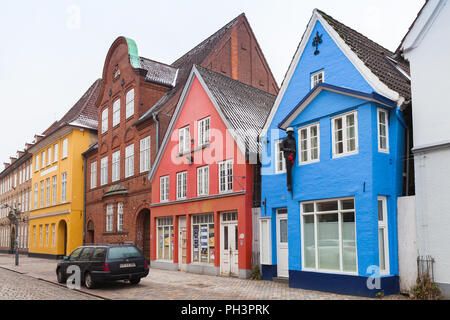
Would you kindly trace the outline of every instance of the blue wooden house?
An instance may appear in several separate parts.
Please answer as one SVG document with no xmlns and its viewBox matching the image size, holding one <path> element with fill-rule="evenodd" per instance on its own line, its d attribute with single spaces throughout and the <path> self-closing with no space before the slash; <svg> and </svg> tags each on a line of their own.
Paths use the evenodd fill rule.
<svg viewBox="0 0 450 320">
<path fill-rule="evenodd" d="M 397 59 L 394 54 L 319 10 L 315 10 L 289 68 L 274 106 L 260 137 L 262 145 L 262 207 L 260 220 L 262 273 L 264 279 L 288 278 L 291 287 L 373 297 L 380 291 L 389 294 L 399 292 L 397 238 L 397 198 L 402 195 L 405 129 L 402 113 L 410 98 L 409 66 Z M 297 149 L 292 171 L 292 193 L 286 187 L 286 164 L 281 145 L 288 128 L 293 128 Z"/>
</svg>

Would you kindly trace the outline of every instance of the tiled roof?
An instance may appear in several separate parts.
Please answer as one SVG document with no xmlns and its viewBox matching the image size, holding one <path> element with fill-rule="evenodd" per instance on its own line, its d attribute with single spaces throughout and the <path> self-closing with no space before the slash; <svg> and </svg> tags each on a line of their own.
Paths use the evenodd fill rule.
<svg viewBox="0 0 450 320">
<path fill-rule="evenodd" d="M 51 135 L 54 132 L 60 128 L 66 125 L 72 125 L 84 127 L 91 129 L 97 129 L 98 124 L 98 120 L 97 109 L 95 103 L 99 95 L 100 91 L 101 83 L 101 79 L 97 79 L 78 101 L 60 120 L 56 122 L 49 128 L 44 132 L 45 136 Z"/>
<path fill-rule="evenodd" d="M 227 34 L 228 31 L 236 25 L 243 14 L 241 14 L 208 38 L 203 41 L 170 65 L 178 70 L 175 87 L 167 93 L 157 104 L 153 106 L 144 114 L 140 118 L 137 122 L 137 124 L 150 118 L 154 112 L 155 112 L 166 106 L 169 106 L 167 110 L 174 110 L 177 104 L 185 84 L 189 76 L 191 69 L 194 64 L 201 65 L 210 54 L 223 37 Z"/>
<path fill-rule="evenodd" d="M 171 87 L 175 87 L 178 72 L 177 68 L 158 62 L 151 60 L 146 58 L 140 57 L 141 68 L 147 71 L 146 77 L 146 81 L 147 81 L 167 86 Z"/>
<path fill-rule="evenodd" d="M 360 33 L 343 24 L 320 10 L 316 10 L 339 35 L 344 41 L 366 66 L 386 85 L 391 89 L 397 92 L 407 100 L 411 100 L 411 89 L 410 82 L 395 66 L 399 67 L 409 75 L 410 73 L 409 64 L 402 59 L 398 59 L 394 53 L 369 39 Z M 392 58 L 395 62 L 389 60 Z"/>
<path fill-rule="evenodd" d="M 195 66 L 213 96 L 231 128 L 236 132 L 238 136 L 246 145 L 249 151 L 253 153 L 259 152 L 258 143 L 258 137 L 275 102 L 276 96 L 223 75 L 199 66 Z"/>
</svg>

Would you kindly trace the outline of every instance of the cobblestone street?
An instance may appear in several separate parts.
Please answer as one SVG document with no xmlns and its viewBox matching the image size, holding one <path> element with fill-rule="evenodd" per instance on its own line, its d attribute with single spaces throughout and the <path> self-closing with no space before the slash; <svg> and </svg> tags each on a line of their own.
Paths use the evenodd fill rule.
<svg viewBox="0 0 450 320">
<path fill-rule="evenodd" d="M 107 299 L 124 300 L 254 300 L 353 300 L 362 298 L 289 288 L 287 283 L 283 283 L 268 281 L 258 281 L 224 277 L 200 275 L 189 273 L 169 271 L 151 268 L 149 276 L 143 279 L 140 284 L 135 286 L 125 282 L 117 282 L 99 285 L 95 290 L 88 290 L 82 286 L 81 291 Z M 42 280 L 50 281 L 56 284 L 56 276 L 55 272 L 57 261 L 20 256 L 20 267 L 14 267 L 14 256 L 0 253 L 0 299 L 95 299 L 95 297 L 86 295 L 81 292 L 69 290 L 63 287 L 48 283 Z M 390 296 L 383 299 L 406 299 L 402 296 Z M 4 270 L 4 268 L 17 271 L 23 274 Z"/>
</svg>

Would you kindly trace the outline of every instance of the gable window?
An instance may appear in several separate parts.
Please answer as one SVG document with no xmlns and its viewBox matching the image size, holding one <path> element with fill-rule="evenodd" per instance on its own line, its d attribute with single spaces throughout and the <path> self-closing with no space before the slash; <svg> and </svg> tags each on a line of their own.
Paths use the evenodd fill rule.
<svg viewBox="0 0 450 320">
<path fill-rule="evenodd" d="M 311 89 L 313 89 L 317 85 L 324 82 L 324 72 L 323 70 L 312 74 L 311 77 Z"/>
<path fill-rule="evenodd" d="M 312 163 L 320 161 L 320 141 L 319 124 L 316 124 L 299 129 L 299 148 L 300 158 L 299 156 L 300 165 Z"/>
<path fill-rule="evenodd" d="M 108 128 L 108 108 L 106 108 L 106 109 L 102 111 L 102 125 L 101 132 L 102 134 L 106 132 L 107 132 Z"/>
<path fill-rule="evenodd" d="M 133 144 L 125 148 L 125 178 L 129 177 L 133 175 L 134 175 L 134 144 Z"/>
<path fill-rule="evenodd" d="M 189 126 L 179 129 L 179 153 L 182 154 L 186 153 L 190 151 L 190 139 Z"/>
<path fill-rule="evenodd" d="M 177 173 L 177 200 L 179 200 L 186 199 L 187 179 L 187 172 L 185 171 L 183 172 Z"/>
<path fill-rule="evenodd" d="M 146 137 L 146 138 L 140 140 L 140 173 L 146 172 L 150 170 L 150 137 Z"/>
<path fill-rule="evenodd" d="M 119 124 L 120 124 L 120 99 L 119 99 L 115 101 L 113 105 L 113 127 L 114 127 Z"/>
<path fill-rule="evenodd" d="M 389 132 L 388 134 L 389 128 L 388 123 L 389 115 L 388 111 L 380 108 L 378 108 L 377 111 L 378 134 L 378 148 L 379 152 L 388 153 L 389 153 Z"/>
<path fill-rule="evenodd" d="M 112 232 L 113 230 L 113 218 L 114 220 L 113 213 L 113 204 L 108 204 L 106 210 L 106 232 Z"/>
<path fill-rule="evenodd" d="M 135 105 L 134 101 L 135 97 L 134 93 L 134 89 L 132 89 L 126 93 L 126 119 L 130 118 L 134 113 L 134 109 Z"/>
<path fill-rule="evenodd" d="M 208 117 L 198 122 L 198 146 L 201 147 L 207 145 L 210 141 L 210 117 Z"/>
<path fill-rule="evenodd" d="M 286 173 L 286 165 L 285 161 L 284 154 L 281 150 L 281 145 L 282 141 L 277 141 L 275 145 L 275 158 L 276 156 L 275 163 L 275 170 L 276 174 L 279 174 Z"/>
<path fill-rule="evenodd" d="M 200 196 L 205 196 L 209 194 L 209 166 L 205 166 L 197 169 L 197 195 Z"/>
<path fill-rule="evenodd" d="M 91 177 L 90 181 L 91 189 L 96 188 L 97 184 L 97 162 L 93 162 L 92 164 L 91 162 Z"/>
<path fill-rule="evenodd" d="M 120 178 L 120 151 L 118 151 L 112 154 L 112 182 L 118 181 Z"/>
<path fill-rule="evenodd" d="M 106 185 L 108 182 L 108 159 L 109 158 L 105 157 L 101 159 L 101 185 Z"/>
<path fill-rule="evenodd" d="M 62 147 L 62 159 L 66 158 L 68 155 L 68 140 L 67 138 L 63 140 Z"/>
<path fill-rule="evenodd" d="M 169 201 L 169 176 L 163 176 L 165 177 L 160 177 L 160 202 L 165 202 Z"/>
<path fill-rule="evenodd" d="M 233 160 L 226 160 L 228 161 L 220 162 L 219 165 L 219 192 L 222 193 L 231 192 L 233 189 Z"/>
<path fill-rule="evenodd" d="M 357 116 L 357 112 L 353 112 L 348 114 L 334 118 L 332 120 L 332 126 L 333 154 L 333 158 L 335 158 L 358 153 L 358 135 Z"/>
</svg>

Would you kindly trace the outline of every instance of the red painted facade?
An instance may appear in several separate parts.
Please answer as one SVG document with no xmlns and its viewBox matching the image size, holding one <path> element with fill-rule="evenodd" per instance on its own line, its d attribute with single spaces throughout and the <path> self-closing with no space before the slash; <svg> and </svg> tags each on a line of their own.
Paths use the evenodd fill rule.
<svg viewBox="0 0 450 320">
<path fill-rule="evenodd" d="M 180 217 L 186 217 L 187 244 L 186 261 L 188 265 L 193 263 L 194 247 L 192 234 L 193 230 L 192 223 L 194 217 L 200 214 L 214 214 L 214 261 L 203 265 L 214 266 L 217 273 L 226 273 L 221 258 L 223 247 L 221 243 L 221 219 L 224 212 L 237 212 L 238 244 L 238 276 L 248 276 L 252 266 L 252 210 L 253 188 L 253 165 L 248 164 L 221 117 L 205 91 L 199 80 L 195 77 L 189 90 L 179 115 L 153 178 L 152 183 L 151 232 L 151 261 L 165 260 L 158 257 L 158 248 L 161 239 L 157 233 L 158 219 L 164 217 L 172 217 L 174 229 L 173 233 L 174 237 L 169 240 L 173 243 L 173 264 L 179 264 L 179 243 L 180 239 L 179 221 Z M 219 162 L 233 159 L 233 184 L 232 191 L 225 193 L 219 193 Z M 211 143 L 206 147 L 202 148 L 198 146 L 198 120 L 210 117 Z M 197 196 L 197 169 L 209 165 L 209 195 L 202 197 Z M 189 127 L 190 137 L 194 139 L 190 146 L 193 152 L 179 156 L 178 152 L 179 136 L 179 129 Z M 177 200 L 177 173 L 187 171 L 186 200 Z M 161 194 L 160 177 L 169 176 L 169 198 L 167 203 L 161 202 Z M 194 163 L 190 164 L 186 156 L 193 156 Z M 214 161 L 209 163 L 210 154 L 214 156 Z"/>
</svg>

